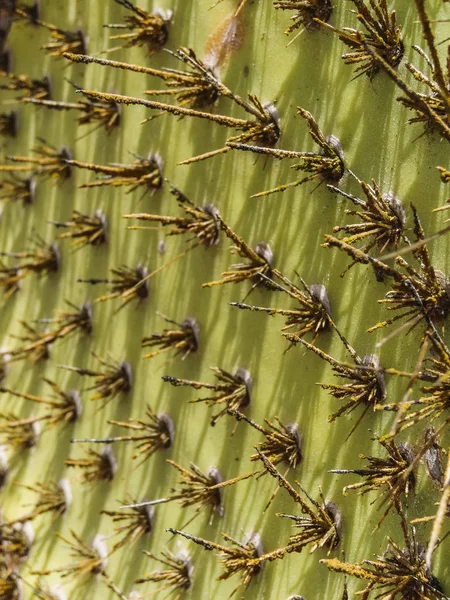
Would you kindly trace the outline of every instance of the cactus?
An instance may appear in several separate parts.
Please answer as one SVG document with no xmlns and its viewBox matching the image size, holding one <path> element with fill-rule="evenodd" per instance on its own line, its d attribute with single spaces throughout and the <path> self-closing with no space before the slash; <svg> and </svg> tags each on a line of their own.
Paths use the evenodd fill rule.
<svg viewBox="0 0 450 600">
<path fill-rule="evenodd" d="M 135 600 L 142 597 L 342 600 L 351 597 L 417 600 L 450 598 L 448 567 L 450 486 L 448 377 L 450 372 L 448 246 L 450 99 L 448 0 L 218 0 L 132 0 L 0 1 L 0 91 L 7 108 L 1 112 L 0 211 L 0 598 Z"/>
</svg>

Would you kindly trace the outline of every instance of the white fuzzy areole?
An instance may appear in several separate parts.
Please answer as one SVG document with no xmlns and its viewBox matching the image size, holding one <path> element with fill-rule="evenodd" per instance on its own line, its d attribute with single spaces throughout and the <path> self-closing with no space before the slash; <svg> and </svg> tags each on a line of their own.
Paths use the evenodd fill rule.
<svg viewBox="0 0 450 600">
<path fill-rule="evenodd" d="M 35 537 L 34 529 L 31 521 L 26 521 L 22 524 L 19 524 L 21 530 L 25 536 L 30 547 L 33 544 Z"/>
<path fill-rule="evenodd" d="M 17 578 L 15 578 L 16 587 L 17 595 L 17 600 L 24 600 L 23 585 L 21 579 Z"/>
<path fill-rule="evenodd" d="M 69 480 L 65 478 L 64 478 L 60 480 L 58 484 L 61 489 L 63 492 L 65 498 L 66 506 L 65 511 L 69 510 L 71 506 L 73 497 L 72 495 L 71 486 Z"/>
<path fill-rule="evenodd" d="M 169 9 L 156 8 L 154 12 L 154 14 L 156 14 L 160 16 L 166 23 L 170 23 L 172 21 L 173 17 L 173 11 Z"/>
<path fill-rule="evenodd" d="M 164 255 L 166 252 L 167 246 L 165 240 L 160 240 L 158 243 L 158 252 L 160 255 Z"/>
<path fill-rule="evenodd" d="M 11 356 L 9 353 L 6 353 L 1 356 L 2 363 L 7 364 L 10 360 Z M 4 347 L 0 347 L 0 352 L 4 352 L 8 349 Z"/>
<path fill-rule="evenodd" d="M 8 456 L 7 449 L 5 445 L 0 445 L 0 471 L 4 472 L 4 473 L 8 471 Z"/>
<path fill-rule="evenodd" d="M 34 435 L 34 441 L 35 445 L 37 444 L 40 436 L 41 431 L 41 427 L 40 422 L 36 421 L 32 423 L 32 427 Z"/>
<path fill-rule="evenodd" d="M 59 585 L 55 585 L 50 588 L 50 592 L 55 600 L 67 600 L 67 596 L 66 595 Z"/>
<path fill-rule="evenodd" d="M 108 563 L 108 550 L 106 542 L 106 537 L 98 533 L 93 539 L 91 543 L 91 547 L 98 555 L 101 560 L 101 570 L 105 570 Z"/>
<path fill-rule="evenodd" d="M 189 553 L 185 548 L 182 548 L 177 552 L 176 557 L 177 559 L 182 561 L 186 567 L 187 569 L 187 574 L 192 586 L 192 581 L 194 573 L 194 565 L 193 565 L 191 557 Z"/>
</svg>

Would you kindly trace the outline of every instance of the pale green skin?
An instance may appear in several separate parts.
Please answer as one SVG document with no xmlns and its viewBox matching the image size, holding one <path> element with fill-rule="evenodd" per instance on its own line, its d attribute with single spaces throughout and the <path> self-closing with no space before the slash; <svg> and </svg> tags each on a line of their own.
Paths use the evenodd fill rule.
<svg viewBox="0 0 450 600">
<path fill-rule="evenodd" d="M 21 573 L 28 582 L 35 581 L 28 569 L 56 568 L 70 561 L 64 544 L 55 537 L 57 530 L 67 537 L 71 528 L 88 543 L 96 533 L 112 534 L 112 521 L 98 511 L 115 508 L 126 493 L 154 498 L 166 496 L 178 474 L 164 462 L 168 457 L 187 467 L 190 460 L 204 470 L 215 464 L 227 479 L 256 468 L 247 460 L 261 436 L 242 423 L 231 438 L 234 421 L 223 417 L 213 429 L 209 425 L 211 409 L 187 401 L 197 397 L 193 390 L 171 387 L 160 379 L 165 374 L 211 382 L 210 364 L 232 371 L 239 365 L 252 371 L 254 386 L 249 415 L 258 423 L 277 414 L 283 422 L 298 421 L 304 436 L 303 461 L 291 481 L 297 479 L 317 499 L 320 485 L 326 497 L 337 503 L 343 515 L 343 544 L 330 555 L 356 562 L 384 552 L 388 533 L 402 544 L 397 518 L 388 518 L 380 531 L 371 534 L 381 514 L 375 495 L 342 497 L 342 486 L 357 481 L 356 476 L 327 475 L 327 469 L 362 467 L 358 454 L 380 453 L 368 430 L 381 434 L 390 426 L 392 414 L 369 413 L 348 442 L 343 443 L 361 411 L 330 424 L 326 417 L 338 409 L 338 402 L 314 384 L 336 381 L 327 365 L 298 346 L 283 355 L 288 343 L 280 334 L 284 319 L 230 309 L 226 303 L 244 298 L 248 284 L 202 289 L 200 283 L 216 279 L 234 260 L 228 252 L 229 241 L 222 237 L 218 248 L 196 250 L 152 280 L 149 300 L 114 314 L 117 304 L 110 302 L 95 306 L 93 336 L 75 336 L 54 346 L 51 360 L 34 367 L 29 363 L 16 363 L 10 370 L 5 384 L 18 391 L 48 394 L 39 377 L 44 374 L 68 389 L 90 383 L 55 367 L 56 363 L 95 368 L 90 351 L 131 361 L 136 381 L 128 397 L 116 398 L 101 412 L 84 392 L 84 412 L 77 425 L 44 433 L 37 448 L 14 459 L 9 484 L 2 493 L 6 518 L 23 513 L 31 495 L 14 486 L 15 481 L 29 484 L 69 476 L 75 497 L 70 513 L 51 525 L 49 515 L 36 520 L 36 539 L 29 562 Z M 376 282 L 371 270 L 357 265 L 343 279 L 339 277 L 349 260 L 338 252 L 319 247 L 324 234 L 346 219 L 342 210 L 353 207 L 329 193 L 323 186 L 311 193 L 314 183 L 263 199 L 249 199 L 249 195 L 295 179 L 291 164 L 235 152 L 187 167 L 175 165 L 180 160 L 222 146 L 229 132 L 208 122 L 179 120 L 169 115 L 142 126 L 138 123 L 152 112 L 137 106 L 123 109 L 123 125 L 108 138 L 102 130 L 74 142 L 88 130 L 76 126 L 74 112 L 57 113 L 22 105 L 18 140 L 6 142 L 5 154 L 27 154 L 37 135 L 56 145 L 69 144 L 78 160 L 129 162 L 129 152 L 159 151 L 165 162 L 164 175 L 197 204 L 214 202 L 230 225 L 252 245 L 266 239 L 274 251 L 276 266 L 292 279 L 296 269 L 308 283 L 326 284 L 335 320 L 361 356 L 374 351 L 374 344 L 386 333 L 365 334 L 365 329 L 386 317 L 386 309 L 375 302 L 390 288 Z M 295 114 L 297 104 L 312 112 L 325 134 L 332 133 L 340 138 L 348 165 L 363 179 L 375 178 L 383 191 L 394 190 L 407 208 L 411 201 L 418 207 L 427 233 L 441 228 L 445 215 L 429 212 L 444 203 L 449 191 L 441 184 L 435 166 L 448 166 L 448 144 L 434 133 L 418 139 L 423 127 L 405 125 L 409 113 L 395 101 L 398 91 L 384 75 L 350 81 L 354 73 L 340 58 L 345 46 L 329 32 L 305 33 L 286 49 L 289 13 L 275 10 L 269 2 L 249 2 L 245 10 L 246 43 L 223 72 L 223 80 L 243 97 L 250 90 L 263 101 L 275 101 L 280 111 L 282 132 L 280 148 L 315 151 L 304 121 Z M 68 299 L 79 304 L 104 292 L 104 286 L 89 287 L 74 282 L 77 277 L 105 277 L 112 266 L 142 262 L 152 270 L 178 254 L 186 245 L 184 238 L 167 238 L 167 253 L 162 258 L 156 250 L 164 232 L 127 232 L 121 214 L 143 211 L 180 214 L 167 188 L 139 203 L 140 191 L 125 196 L 120 189 L 77 190 L 77 186 L 94 178 L 91 174 L 75 169 L 72 179 L 59 188 L 51 182 L 39 183 L 34 207 L 6 206 L 0 225 L 1 250 L 20 251 L 34 228 L 50 242 L 56 233 L 48 219 L 65 220 L 75 208 L 88 213 L 102 207 L 109 221 L 109 243 L 98 249 L 87 247 L 75 254 L 61 242 L 62 268 L 56 276 L 26 279 L 22 290 L 1 309 L 2 346 L 14 345 L 7 335 L 20 332 L 18 320 L 48 317 Z M 75 470 L 64 467 L 65 457 L 81 457 L 88 445 L 70 446 L 70 438 L 120 434 L 105 421 L 143 416 L 146 403 L 173 416 L 177 432 L 173 449 L 158 454 L 136 469 L 131 459 L 132 445 L 115 445 L 119 466 L 115 481 L 84 489 Z M 206 512 L 186 528 L 189 532 L 220 542 L 222 530 L 239 539 L 250 530 L 259 531 L 266 551 L 285 545 L 293 529 L 290 521 L 276 517 L 275 512 L 300 513 L 285 491 L 280 491 L 267 513 L 261 513 L 276 484 L 268 478 L 244 482 L 224 492 L 225 516 L 209 525 Z M 48 33 L 18 24 L 11 31 L 15 70 L 39 77 L 47 71 L 52 73 L 55 99 L 75 100 L 64 76 L 87 88 L 137 95 L 160 84 L 147 77 L 93 66 L 72 66 L 36 53 Z M 296 592 L 307 598 L 341 599 L 344 579 L 318 563 L 327 550 L 309 555 L 307 550 L 268 565 L 246 592 L 242 587 L 235 597 L 281 600 Z M 194 515 L 173 504 L 157 507 L 154 533 L 131 548 L 125 548 L 110 559 L 107 572 L 126 595 L 134 588 L 151 595 L 154 584 L 133 585 L 134 580 L 159 566 L 142 554 L 142 550 L 178 550 L 178 542 L 164 529 L 181 526 Z M 175 11 L 168 47 L 191 46 L 201 56 L 207 37 L 234 8 L 228 0 L 208 12 L 209 0 L 172 3 L 168 0 L 161 4 Z M 197 317 L 201 327 L 201 350 L 183 362 L 163 356 L 143 362 L 140 338 L 165 327 L 156 310 L 180 321 L 188 315 Z M 43 5 L 42 19 L 63 26 L 81 26 L 89 38 L 89 52 L 96 53 L 108 46 L 104 23 L 119 22 L 125 11 L 112 2 L 67 1 L 67 10 Z M 196 566 L 193 587 L 184 598 L 227 598 L 239 580 L 215 581 L 222 571 L 218 557 L 184 541 Z M 407 370 L 415 365 L 419 337 L 401 335 L 382 346 L 381 363 Z M 418 490 L 409 502 L 408 518 L 431 514 L 439 494 L 420 466 Z M 399 22 L 403 24 L 407 59 L 412 57 L 411 44 L 423 41 L 413 3 L 396 2 Z M 113 593 L 94 578 L 84 586 L 67 584 L 70 598 L 113 599 Z M 113 53 L 110 58 L 137 63 L 178 67 L 171 57 L 162 53 L 147 61 L 143 48 Z M 434 559 L 434 571 L 450 594 L 446 541 Z M 291 306 L 280 294 L 256 290 L 249 301 L 261 306 Z M 327 332 L 317 344 L 338 359 L 349 360 L 337 336 Z M 430 245 L 435 265 L 448 273 L 446 238 Z M 339 27 L 355 24 L 346 2 L 339 2 L 330 22 Z M 35 406 L 2 395 L 1 410 L 16 408 L 23 415 L 35 414 Z M 406 381 L 388 380 L 388 397 L 391 401 L 402 396 Z M 244 116 L 226 100 L 220 100 L 215 112 Z M 430 18 L 444 18 L 443 2 L 432 0 Z M 418 526 L 418 537 L 426 541 L 430 526 Z M 342 184 L 344 190 L 358 192 L 348 177 Z M 350 597 L 362 584 L 356 580 L 349 582 Z M 445 24 L 435 26 L 439 40 L 445 37 Z M 421 427 L 410 435 L 414 442 L 423 434 Z"/>
</svg>

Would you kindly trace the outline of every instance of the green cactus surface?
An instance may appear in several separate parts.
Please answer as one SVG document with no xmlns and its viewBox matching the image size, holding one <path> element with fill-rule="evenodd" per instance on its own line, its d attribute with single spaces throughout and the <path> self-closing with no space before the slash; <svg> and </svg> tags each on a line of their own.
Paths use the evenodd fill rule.
<svg viewBox="0 0 450 600">
<path fill-rule="evenodd" d="M 307 600 L 355 598 L 421 600 L 450 598 L 448 519 L 409 523 L 445 510 L 450 478 L 445 472 L 450 403 L 401 431 L 397 420 L 423 407 L 413 404 L 404 414 L 405 402 L 431 395 L 427 388 L 445 383 L 450 365 L 433 378 L 429 373 L 448 339 L 449 251 L 448 230 L 426 242 L 432 266 L 421 266 L 440 281 L 444 299 L 434 312 L 417 302 L 414 276 L 420 269 L 420 249 L 407 249 L 418 240 L 412 206 L 416 207 L 426 240 L 446 227 L 445 205 L 450 192 L 444 169 L 450 170 L 449 136 L 434 121 L 407 123 L 419 114 L 396 101 L 404 93 L 381 65 L 378 72 L 359 73 L 341 57 L 350 50 L 331 28 L 364 30 L 356 14 L 387 4 L 381 0 L 334 0 L 328 26 L 314 22 L 293 40 L 302 26 L 285 36 L 295 10 L 281 10 L 273 0 L 222 1 L 211 7 L 211 0 L 135 0 L 149 14 L 158 9 L 173 11 L 165 47 L 150 56 L 146 45 L 107 51 L 125 42 L 108 38 L 124 31 L 104 27 L 136 14 L 120 0 L 41 0 L 40 19 L 62 29 L 84 32 L 87 55 L 157 69 L 188 69 L 174 54 L 178 48 L 190 49 L 207 64 L 217 61 L 214 76 L 246 103 L 250 94 L 279 113 L 281 135 L 272 148 L 316 154 L 320 163 L 329 154 L 310 137 L 306 115 L 310 113 L 324 136 L 334 135 L 342 145 L 343 161 L 330 149 L 338 175 L 319 175 L 301 185 L 265 196 L 251 197 L 309 175 L 294 168 L 301 161 L 227 146 L 227 139 L 242 132 L 192 115 L 176 115 L 142 105 L 118 105 L 121 121 L 108 132 L 96 123 L 80 124 L 81 111 L 52 109 L 16 99 L 23 94 L 1 89 L 1 112 L 17 111 L 17 136 L 1 136 L 0 204 L 0 274 L 19 264 L 17 287 L 0 283 L 0 345 L 5 374 L 0 383 L 0 460 L 9 464 L 1 494 L 0 599 L 20 598 L 6 586 L 22 586 L 24 598 L 60 598 L 105 600 L 141 598 L 233 598 L 284 600 L 295 593 Z M 53 32 L 25 18 L 19 1 L 8 39 L 14 73 L 38 79 L 50 75 L 52 101 L 87 102 L 86 89 L 177 105 L 176 96 L 146 95 L 145 90 L 162 90 L 165 82 L 151 75 L 94 64 L 80 64 L 43 50 Z M 40 138 L 57 149 L 66 145 L 75 161 L 100 165 L 129 164 L 154 152 L 161 157 L 162 171 L 155 167 L 152 182 L 136 188 L 108 185 L 108 179 L 74 164 L 68 178 L 35 174 L 34 202 L 6 201 L 7 184 L 9 156 L 30 157 Z M 437 95 L 407 69 L 408 62 L 439 84 L 418 44 L 429 55 L 420 6 L 426 10 L 447 87 L 441 117 L 450 133 L 449 0 L 387 0 L 388 13 L 395 12 L 405 54 L 391 70 L 414 91 Z M 293 491 L 316 511 L 321 507 L 339 530 L 334 542 L 289 549 L 284 556 L 253 565 L 247 582 L 241 570 L 226 580 L 220 555 L 174 533 L 169 528 L 226 546 L 222 533 L 245 544 L 252 532 L 260 535 L 263 553 L 273 553 L 303 531 L 282 514 L 306 517 Z M 349 239 L 348 244 L 381 261 L 391 269 L 384 277 L 370 264 L 355 263 L 326 236 L 342 239 L 350 234 L 335 227 L 362 221 L 346 211 L 363 210 L 348 197 L 367 199 L 358 180 L 400 199 L 407 217 L 396 244 Z M 207 390 L 173 385 L 174 378 L 212 384 L 218 381 L 215 366 L 237 377 L 238 399 L 233 406 L 266 430 L 296 422 L 304 440 L 292 467 L 280 461 L 276 468 L 292 485 L 291 492 L 279 487 L 275 472 L 256 455 L 265 439 L 260 430 L 226 412 L 227 401 L 214 407 L 194 400 L 212 395 Z M 243 477 L 199 505 L 183 506 L 183 497 L 154 506 L 153 528 L 115 548 L 124 534 L 114 516 L 123 504 L 165 498 L 179 493 L 181 472 L 168 460 L 187 470 L 192 462 L 206 475 L 216 466 L 223 480 Z M 387 457 L 387 451 L 377 438 L 401 448 L 410 464 L 425 445 L 442 450 L 440 475 L 433 480 L 426 469 L 427 452 L 415 460 L 407 497 L 384 484 L 374 490 L 342 488 L 366 481 L 360 474 L 329 473 L 333 470 L 367 469 L 367 457 Z M 404 531 L 413 531 L 423 548 L 418 554 L 427 583 L 394 591 L 341 566 L 382 560 L 390 537 L 401 551 L 405 546 Z M 117 465 L 103 455 L 102 480 L 96 481 L 76 462 L 103 452 L 104 445 L 70 440 L 140 435 L 138 430 L 119 426 L 131 419 L 150 420 L 165 412 L 175 425 L 172 445 L 167 434 L 152 454 L 133 442 L 111 442 Z M 293 339 L 282 335 L 286 316 L 242 309 L 229 303 L 289 310 L 299 305 L 287 293 L 291 281 L 308 299 L 312 283 L 326 286 L 329 312 L 321 288 L 315 287 L 316 308 L 323 309 L 324 331 L 310 331 Z M 213 239 L 192 249 L 198 232 L 169 236 L 170 225 L 122 217 L 140 213 L 176 217 L 185 216 L 173 187 L 198 207 L 215 205 Z M 31 515 L 35 538 L 26 556 L 12 555 L 6 538 L 23 531 L 24 517 L 36 509 L 36 484 L 54 484 L 67 478 L 73 498 L 69 508 Z M 235 242 L 225 234 L 231 230 L 252 249 L 264 240 L 274 254 L 268 277 L 207 287 L 201 285 L 219 280 L 232 264 L 247 261 L 229 251 Z M 346 402 L 321 385 L 350 385 L 316 352 L 317 348 L 360 377 L 372 377 L 375 395 L 333 419 Z M 398 313 L 380 302 L 398 281 L 392 273 L 405 273 L 411 284 L 413 320 L 366 331 Z M 136 582 L 167 568 L 145 552 L 162 559 L 163 552 L 191 559 L 193 568 L 187 589 L 165 587 L 168 580 Z M 93 217 L 103 214 L 107 230 L 85 246 L 57 236 L 71 230 L 57 225 L 73 220 L 73 211 Z M 21 269 L 16 254 L 34 246 L 37 238 L 58 245 L 57 256 L 41 274 Z M 65 392 L 78 389 L 83 407 L 51 421 L 58 408 L 22 397 L 61 398 L 43 377 Z M 167 329 L 180 331 L 180 323 L 191 336 L 174 350 L 143 359 L 159 347 L 141 341 Z M 145 276 L 156 272 L 130 297 L 104 298 L 113 292 L 108 284 L 77 281 Z M 220 95 L 214 104 L 197 110 L 238 119 L 255 119 L 233 98 Z M 73 313 L 86 302 L 92 302 L 92 324 L 77 321 L 70 333 L 60 314 Z M 22 322 L 49 338 L 30 355 L 15 351 L 28 344 L 13 336 L 33 335 Z M 35 417 L 41 417 L 39 438 L 32 448 L 19 443 Z M 84 548 L 84 564 L 72 576 L 60 568 L 79 562 L 68 542 Z M 183 160 L 222 148 L 228 149 L 206 160 L 182 165 Z M 107 559 L 90 546 L 96 535 L 105 536 Z M 434 531 L 440 541 L 425 568 L 425 555 Z M 426 431 L 431 424 L 440 434 L 433 446 Z M 196 318 L 200 333 L 190 330 L 186 317 Z M 248 370 L 252 379 L 250 404 L 248 382 L 240 369 Z M 0 20 L 9 2 L 0 0 Z M 110 369 L 101 381 L 94 374 Z M 224 409 L 212 427 L 210 418 Z M 354 348 L 353 358 L 341 338 Z M 3 72 L 0 84 L 12 81 Z"/>
</svg>

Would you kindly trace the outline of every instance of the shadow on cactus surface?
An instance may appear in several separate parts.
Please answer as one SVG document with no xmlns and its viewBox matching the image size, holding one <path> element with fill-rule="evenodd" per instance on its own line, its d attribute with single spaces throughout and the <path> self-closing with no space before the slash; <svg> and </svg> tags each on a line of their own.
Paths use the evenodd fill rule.
<svg viewBox="0 0 450 600">
<path fill-rule="evenodd" d="M 181 598 L 344 599 L 349 597 L 436 600 L 450 598 L 449 531 L 450 313 L 449 245 L 446 221 L 450 186 L 450 75 L 448 68 L 450 3 L 446 0 L 278 0 L 171 0 L 65 0 L 0 0 L 0 152 L 0 598 L 93 599 Z"/>
</svg>

